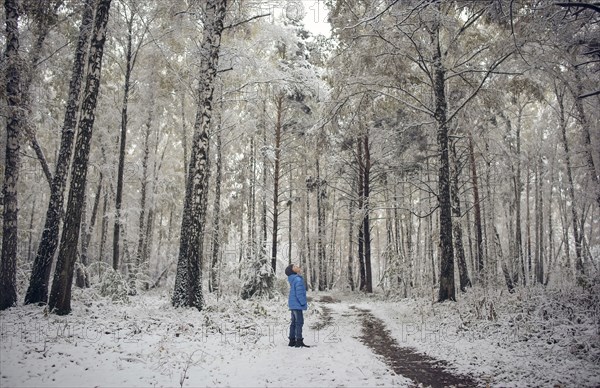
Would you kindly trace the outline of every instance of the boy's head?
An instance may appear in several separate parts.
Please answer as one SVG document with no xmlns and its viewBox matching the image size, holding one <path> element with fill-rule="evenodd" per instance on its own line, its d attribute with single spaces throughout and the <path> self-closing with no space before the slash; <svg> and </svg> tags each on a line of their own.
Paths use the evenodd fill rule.
<svg viewBox="0 0 600 388">
<path fill-rule="evenodd" d="M 301 272 L 301 268 L 298 266 L 294 264 L 290 264 L 287 268 L 286 266 L 285 273 L 288 277 L 289 276 L 293 274 L 300 274 Z"/>
</svg>

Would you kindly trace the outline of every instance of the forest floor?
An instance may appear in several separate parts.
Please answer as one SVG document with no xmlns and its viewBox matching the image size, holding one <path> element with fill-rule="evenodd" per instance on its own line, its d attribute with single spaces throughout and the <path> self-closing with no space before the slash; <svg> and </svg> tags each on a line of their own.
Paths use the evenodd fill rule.
<svg viewBox="0 0 600 388">
<path fill-rule="evenodd" d="M 564 293 L 554 294 L 533 290 L 515 295 L 496 293 L 478 296 L 474 293 L 455 303 L 432 303 L 423 299 L 393 299 L 379 295 L 366 296 L 347 293 L 313 293 L 305 318 L 305 341 L 311 348 L 291 348 L 287 346 L 288 314 L 285 294 L 270 300 L 243 301 L 233 297 L 219 298 L 208 294 L 204 311 L 172 308 L 167 290 L 155 291 L 131 298 L 129 302 L 115 302 L 97 295 L 95 289 L 74 290 L 73 313 L 64 317 L 47 314 L 43 306 L 19 306 L 0 313 L 0 387 L 180 386 L 185 387 L 208 386 L 434 386 L 600 386 L 600 324 L 598 307 Z"/>
</svg>

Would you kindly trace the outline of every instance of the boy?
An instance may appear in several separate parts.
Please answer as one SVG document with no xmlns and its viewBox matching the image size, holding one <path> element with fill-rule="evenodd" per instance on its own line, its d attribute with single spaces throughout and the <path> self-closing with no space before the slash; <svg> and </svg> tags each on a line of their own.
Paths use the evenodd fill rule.
<svg viewBox="0 0 600 388">
<path fill-rule="evenodd" d="M 301 268 L 291 263 L 285 270 L 285 273 L 288 277 L 288 281 L 290 285 L 290 289 L 288 301 L 288 305 L 291 312 L 291 320 L 289 336 L 289 342 L 288 346 L 299 348 L 308 346 L 304 344 L 302 335 L 303 319 L 303 311 L 308 309 L 306 294 L 306 289 L 304 285 L 304 281 L 301 275 Z"/>
</svg>

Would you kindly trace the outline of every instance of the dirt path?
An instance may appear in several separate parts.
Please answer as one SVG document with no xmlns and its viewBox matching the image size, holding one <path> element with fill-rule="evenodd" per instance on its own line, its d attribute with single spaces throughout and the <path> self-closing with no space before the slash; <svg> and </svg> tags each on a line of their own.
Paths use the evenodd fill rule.
<svg viewBox="0 0 600 388">
<path fill-rule="evenodd" d="M 481 385 L 473 377 L 455 374 L 448 370 L 449 364 L 418 352 L 410 348 L 400 346 L 396 340 L 391 336 L 383 321 L 373 315 L 369 310 L 356 308 L 355 306 L 349 306 L 350 312 L 360 320 L 361 328 L 361 336 L 357 339 L 368 347 L 376 354 L 382 357 L 392 370 L 397 374 L 412 380 L 416 386 L 427 387 L 475 387 Z M 325 304 L 337 303 L 341 302 L 328 296 L 324 296 L 320 298 L 322 314 L 319 321 L 312 328 L 321 329 L 335 322 L 331 309 Z"/>
<path fill-rule="evenodd" d="M 350 308 L 356 310 L 362 322 L 362 335 L 359 339 L 377 354 L 384 357 L 388 365 L 398 374 L 413 380 L 418 385 L 436 387 L 475 387 L 479 385 L 476 380 L 469 376 L 454 374 L 447 370 L 449 364 L 417 352 L 410 348 L 400 346 L 396 340 L 391 336 L 383 321 L 373 315 L 369 310 L 359 309 L 352 306 Z"/>
</svg>

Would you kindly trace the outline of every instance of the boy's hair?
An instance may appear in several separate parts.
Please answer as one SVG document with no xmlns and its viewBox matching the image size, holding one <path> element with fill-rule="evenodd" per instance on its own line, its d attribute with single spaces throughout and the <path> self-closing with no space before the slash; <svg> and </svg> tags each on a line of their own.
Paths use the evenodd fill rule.
<svg viewBox="0 0 600 388">
<path fill-rule="evenodd" d="M 289 276 L 295 273 L 293 270 L 293 268 L 294 264 L 290 264 L 287 268 L 286 266 L 285 272 L 286 276 Z"/>
</svg>

